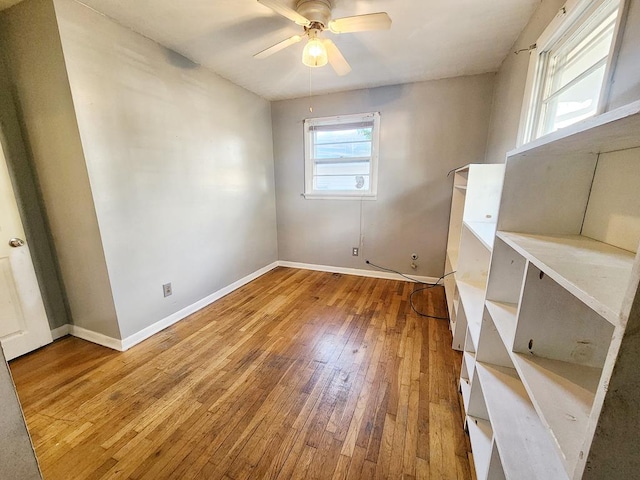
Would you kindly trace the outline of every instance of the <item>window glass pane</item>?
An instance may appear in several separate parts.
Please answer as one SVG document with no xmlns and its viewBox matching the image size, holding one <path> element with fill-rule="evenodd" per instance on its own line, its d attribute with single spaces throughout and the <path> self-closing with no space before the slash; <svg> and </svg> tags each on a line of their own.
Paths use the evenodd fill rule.
<svg viewBox="0 0 640 480">
<path fill-rule="evenodd" d="M 370 162 L 353 162 L 351 163 L 317 163 L 315 167 L 315 175 L 323 176 L 336 175 L 370 175 Z"/>
<path fill-rule="evenodd" d="M 320 130 L 314 131 L 314 144 L 335 143 L 352 142 L 367 141 L 371 141 L 372 137 L 372 127 L 363 128 L 343 130 L 337 128 L 334 130 Z"/>
<path fill-rule="evenodd" d="M 342 191 L 367 192 L 370 188 L 370 179 L 369 175 L 344 175 L 340 176 L 314 176 L 314 190 L 323 191 Z"/>
<path fill-rule="evenodd" d="M 555 76 L 551 90 L 550 95 L 556 92 L 599 62 L 608 56 L 613 36 L 616 18 L 616 13 L 612 13 L 588 35 L 576 44 L 575 42 L 553 56 L 554 72 Z"/>
<path fill-rule="evenodd" d="M 543 105 L 543 128 L 539 135 L 543 135 L 572 124 L 578 121 L 589 117 L 595 114 L 605 71 L 606 63 L 602 62 L 600 67 L 544 104 Z"/>
<path fill-rule="evenodd" d="M 553 34 L 557 39 L 553 45 L 546 45 L 538 57 L 541 64 L 537 67 L 541 75 L 536 78 L 535 90 L 538 96 L 533 101 L 526 133 L 525 141 L 529 141 L 592 116 L 598 112 L 598 104 L 603 86 L 607 63 L 613 40 L 620 4 L 620 0 L 600 0 L 584 4 L 585 11 L 577 21 L 563 25 Z"/>
<path fill-rule="evenodd" d="M 305 193 L 312 195 L 308 198 L 321 198 L 344 195 L 356 199 L 361 196 L 374 196 L 376 192 L 376 163 L 378 159 L 377 150 L 379 138 L 379 112 L 310 119 L 305 119 Z"/>
<path fill-rule="evenodd" d="M 354 158 L 371 157 L 371 142 L 366 142 L 364 143 L 350 143 L 328 144 L 315 144 L 314 147 L 313 158 L 318 159 L 347 158 Z"/>
</svg>

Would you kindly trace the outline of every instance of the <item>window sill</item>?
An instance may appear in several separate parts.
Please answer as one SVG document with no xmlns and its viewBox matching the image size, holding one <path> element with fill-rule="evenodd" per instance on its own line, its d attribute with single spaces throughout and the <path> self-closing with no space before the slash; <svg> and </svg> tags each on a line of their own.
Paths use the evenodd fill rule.
<svg viewBox="0 0 640 480">
<path fill-rule="evenodd" d="M 302 198 L 303 197 L 308 200 L 356 200 L 373 201 L 377 200 L 377 194 L 361 195 L 335 195 L 319 194 L 315 193 L 313 194 L 302 194 Z"/>
</svg>

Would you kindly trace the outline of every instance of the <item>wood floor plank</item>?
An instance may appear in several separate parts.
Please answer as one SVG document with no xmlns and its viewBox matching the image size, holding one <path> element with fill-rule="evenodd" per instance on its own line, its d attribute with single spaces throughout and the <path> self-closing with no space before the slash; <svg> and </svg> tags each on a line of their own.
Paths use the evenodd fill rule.
<svg viewBox="0 0 640 480">
<path fill-rule="evenodd" d="M 69 479 L 249 479 L 443 478 L 472 479 L 469 442 L 463 431 L 457 382 L 461 354 L 450 349 L 451 337 L 446 321 L 419 316 L 412 309 L 409 299 L 414 283 L 283 268 L 277 268 L 126 352 L 116 352 L 69 336 L 33 353 L 12 361 L 10 365 L 45 480 Z M 415 294 L 416 308 L 436 316 L 447 316 L 443 289 L 438 287 Z"/>
</svg>

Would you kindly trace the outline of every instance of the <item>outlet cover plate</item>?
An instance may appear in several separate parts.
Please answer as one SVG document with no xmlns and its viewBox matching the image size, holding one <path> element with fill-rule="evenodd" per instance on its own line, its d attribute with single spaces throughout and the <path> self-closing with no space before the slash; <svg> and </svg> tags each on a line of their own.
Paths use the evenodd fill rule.
<svg viewBox="0 0 640 480">
<path fill-rule="evenodd" d="M 163 284 L 163 289 L 164 297 L 168 297 L 168 296 L 172 295 L 172 288 L 171 283 L 166 283 L 168 284 Z"/>
<path fill-rule="evenodd" d="M 352 247 L 352 256 L 359 256 L 359 247 Z"/>
</svg>

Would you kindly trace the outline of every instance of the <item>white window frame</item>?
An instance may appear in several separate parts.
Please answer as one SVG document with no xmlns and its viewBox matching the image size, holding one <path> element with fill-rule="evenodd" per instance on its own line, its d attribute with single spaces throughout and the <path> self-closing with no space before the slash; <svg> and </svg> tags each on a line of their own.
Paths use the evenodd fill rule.
<svg viewBox="0 0 640 480">
<path fill-rule="evenodd" d="M 370 112 L 372 113 L 342 115 L 327 117 L 304 119 L 305 170 L 305 190 L 304 195 L 305 199 L 376 200 L 377 196 L 380 119 L 380 112 Z M 311 129 L 316 126 L 337 125 L 370 121 L 373 120 L 372 139 L 372 149 L 370 161 L 370 169 L 369 190 L 365 192 L 357 191 L 326 191 L 314 190 L 313 185 L 314 161 L 312 153 L 313 143 L 311 137 Z"/>
<path fill-rule="evenodd" d="M 536 140 L 535 132 L 541 111 L 543 94 L 542 88 L 547 75 L 546 68 L 548 64 L 547 59 L 548 53 L 566 38 L 581 28 L 609 0 L 569 0 L 561 9 L 532 47 L 530 58 L 524 99 L 517 142 L 518 146 Z M 604 110 L 608 98 L 611 81 L 622 34 L 623 26 L 623 20 L 626 15 L 626 0 L 620 0 L 612 44 L 607 59 L 604 76 L 595 115 L 601 114 Z"/>
</svg>

